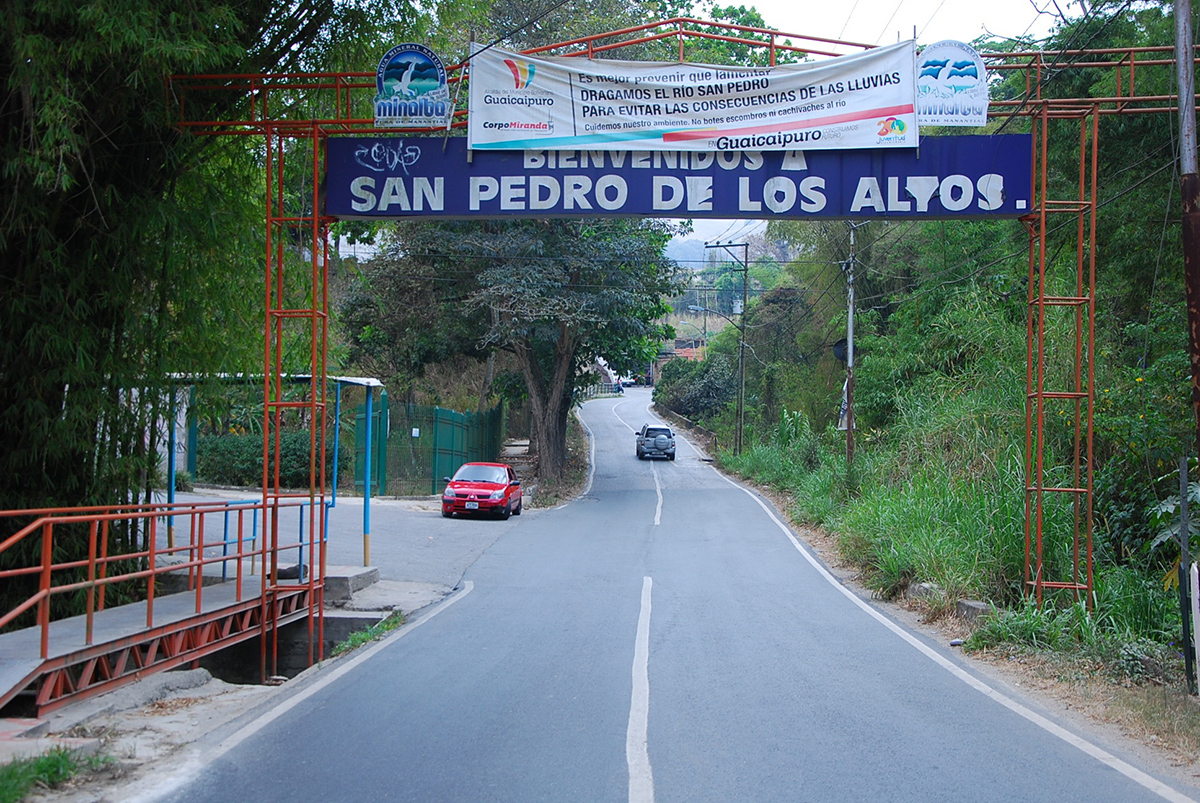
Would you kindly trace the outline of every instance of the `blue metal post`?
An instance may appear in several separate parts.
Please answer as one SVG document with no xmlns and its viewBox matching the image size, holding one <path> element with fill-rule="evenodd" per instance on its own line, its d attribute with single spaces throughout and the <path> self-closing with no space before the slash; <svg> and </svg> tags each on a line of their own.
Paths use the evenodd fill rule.
<svg viewBox="0 0 1200 803">
<path fill-rule="evenodd" d="M 169 452 L 168 457 L 167 502 L 172 505 L 175 501 L 175 492 L 177 433 L 176 387 L 172 385 L 170 391 L 168 444 Z M 175 516 L 168 516 L 167 531 L 168 548 L 174 548 L 174 532 Z"/>
<path fill-rule="evenodd" d="M 304 517 L 305 509 L 308 507 L 308 503 L 302 503 L 300 507 L 298 540 L 299 546 L 299 557 L 298 562 L 299 578 L 302 582 L 305 577 L 304 530 Z"/>
<path fill-rule="evenodd" d="M 339 464 L 338 460 L 339 454 L 340 432 L 340 412 L 342 397 L 342 381 L 336 381 L 334 432 L 334 447 L 332 478 L 332 486 L 331 501 L 327 507 L 336 507 Z"/>
<path fill-rule="evenodd" d="M 364 503 L 363 526 L 363 542 L 364 566 L 370 566 L 370 511 L 372 448 L 373 388 L 367 385 L 366 390 L 365 431 L 364 468 Z"/>
<path fill-rule="evenodd" d="M 223 559 L 228 557 L 228 549 L 230 541 L 229 534 L 229 517 L 230 511 L 229 506 L 234 502 L 228 501 L 225 503 L 222 554 Z M 227 582 L 227 561 L 222 560 L 222 582 Z"/>
</svg>

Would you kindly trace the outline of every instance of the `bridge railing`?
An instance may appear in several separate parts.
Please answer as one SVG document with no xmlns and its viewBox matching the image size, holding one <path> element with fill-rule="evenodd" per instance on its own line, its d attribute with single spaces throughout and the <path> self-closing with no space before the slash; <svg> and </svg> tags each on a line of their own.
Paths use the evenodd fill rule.
<svg viewBox="0 0 1200 803">
<path fill-rule="evenodd" d="M 28 517 L 34 519 L 0 543 L 0 567 L 0 586 L 29 588 L 27 598 L 11 600 L 0 611 L 0 631 L 21 622 L 21 617 L 36 609 L 36 626 L 40 628 L 40 658 L 48 658 L 51 621 L 70 616 L 85 615 L 85 644 L 92 645 L 95 615 L 114 603 L 145 602 L 147 630 L 155 627 L 155 598 L 166 575 L 186 575 L 186 590 L 195 596 L 195 613 L 202 613 L 205 566 L 221 564 L 221 580 L 226 580 L 232 563 L 236 601 L 243 601 L 245 577 L 257 575 L 261 596 L 281 580 L 280 559 L 294 556 L 295 584 L 313 586 L 323 562 L 318 551 L 325 537 L 324 504 L 315 504 L 308 494 L 295 497 L 272 497 L 269 501 L 161 503 L 98 507 L 0 511 L 0 518 Z M 300 539 L 285 544 L 280 525 L 280 512 L 294 507 L 300 520 Z M 304 514 L 314 517 L 305 535 Z M 175 533 L 180 520 L 186 533 Z M 124 548 L 113 549 L 116 541 L 124 541 Z"/>
</svg>

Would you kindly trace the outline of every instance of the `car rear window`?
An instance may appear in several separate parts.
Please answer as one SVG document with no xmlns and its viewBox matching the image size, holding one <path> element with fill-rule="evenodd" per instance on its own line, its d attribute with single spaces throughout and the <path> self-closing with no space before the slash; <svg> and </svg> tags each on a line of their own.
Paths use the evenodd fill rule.
<svg viewBox="0 0 1200 803">
<path fill-rule="evenodd" d="M 646 431 L 646 437 L 655 437 L 659 435 L 664 435 L 671 436 L 671 430 L 664 428 L 648 428 Z"/>
</svg>

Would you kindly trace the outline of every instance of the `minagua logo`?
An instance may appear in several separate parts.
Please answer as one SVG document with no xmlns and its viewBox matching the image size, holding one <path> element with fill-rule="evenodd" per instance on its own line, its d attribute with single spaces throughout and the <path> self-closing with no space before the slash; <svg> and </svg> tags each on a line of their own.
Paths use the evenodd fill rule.
<svg viewBox="0 0 1200 803">
<path fill-rule="evenodd" d="M 423 45 L 416 43 L 405 43 L 391 48 L 381 60 L 377 68 L 376 79 L 377 93 L 374 98 L 375 125 L 382 128 L 439 125 L 447 121 L 452 110 L 444 65 L 435 52 Z"/>
<path fill-rule="evenodd" d="M 907 128 L 905 123 L 901 120 L 895 117 L 889 117 L 878 122 L 879 127 L 878 136 L 883 137 L 890 137 L 903 136 Z"/>
<path fill-rule="evenodd" d="M 505 59 L 504 62 L 511 72 L 513 76 L 515 89 L 527 89 L 534 79 L 536 70 L 535 65 L 522 61 L 510 59 Z"/>
</svg>

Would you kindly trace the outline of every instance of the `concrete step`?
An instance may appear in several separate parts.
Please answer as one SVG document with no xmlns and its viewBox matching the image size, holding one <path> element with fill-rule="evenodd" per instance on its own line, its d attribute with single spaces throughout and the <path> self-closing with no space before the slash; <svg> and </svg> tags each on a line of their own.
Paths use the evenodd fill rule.
<svg viewBox="0 0 1200 803">
<path fill-rule="evenodd" d="M 379 581 L 379 569 L 375 567 L 332 565 L 326 567 L 325 584 L 325 602 L 330 603 L 344 602 L 352 599 L 356 592 L 360 592 Z"/>
</svg>

